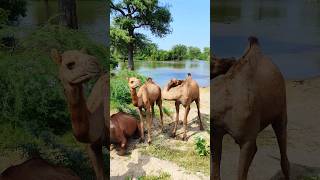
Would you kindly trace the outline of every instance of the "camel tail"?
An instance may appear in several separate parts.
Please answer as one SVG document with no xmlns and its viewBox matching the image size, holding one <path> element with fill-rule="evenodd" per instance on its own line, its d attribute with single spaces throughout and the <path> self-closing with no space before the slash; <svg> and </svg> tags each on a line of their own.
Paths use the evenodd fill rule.
<svg viewBox="0 0 320 180">
<path fill-rule="evenodd" d="M 259 45 L 259 41 L 257 37 L 251 36 L 248 38 L 248 40 L 251 48 L 252 45 Z"/>
</svg>

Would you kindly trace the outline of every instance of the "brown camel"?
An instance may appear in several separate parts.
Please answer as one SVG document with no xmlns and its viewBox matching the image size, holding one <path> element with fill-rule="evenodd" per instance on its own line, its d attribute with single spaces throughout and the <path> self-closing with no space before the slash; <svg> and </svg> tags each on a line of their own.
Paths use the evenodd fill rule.
<svg viewBox="0 0 320 180">
<path fill-rule="evenodd" d="M 176 119 L 173 131 L 172 130 L 172 134 L 173 138 L 176 134 L 176 132 L 179 120 L 179 112 L 180 104 L 182 104 L 185 108 L 185 112 L 183 124 L 184 126 L 184 131 L 183 140 L 187 140 L 187 120 L 188 114 L 190 110 L 190 105 L 194 100 L 196 104 L 198 112 L 198 117 L 200 125 L 200 130 L 203 130 L 203 127 L 201 119 L 200 110 L 200 104 L 199 87 L 196 81 L 192 79 L 190 72 L 185 80 L 181 80 L 171 79 L 167 85 L 163 88 L 162 95 L 163 99 L 168 100 L 175 101 L 176 113 Z"/>
<path fill-rule="evenodd" d="M 124 155 L 127 145 L 127 138 L 132 136 L 136 132 L 139 130 L 139 124 L 137 120 L 132 116 L 126 113 L 122 112 L 119 112 L 110 116 L 110 143 L 120 144 L 120 149 L 118 152 L 119 155 Z"/>
<path fill-rule="evenodd" d="M 159 108 L 160 114 L 161 132 L 163 129 L 163 116 L 162 107 L 161 88 L 150 78 L 141 86 L 141 82 L 140 80 L 135 77 L 131 77 L 129 78 L 128 79 L 128 84 L 130 89 L 132 101 L 133 105 L 137 107 L 140 118 L 140 137 L 141 141 L 144 141 L 144 133 L 143 118 L 142 109 L 145 109 L 146 113 L 146 117 L 148 133 L 148 143 L 151 143 L 151 135 L 152 121 L 154 116 L 154 104 L 156 103 Z M 138 92 L 136 92 L 136 88 L 138 87 L 142 86 L 139 88 Z M 150 113 L 150 108 L 152 111 L 152 116 Z"/>
<path fill-rule="evenodd" d="M 84 50 L 79 51 L 75 50 L 71 51 L 67 51 L 60 55 L 57 50 L 52 50 L 51 54 L 53 59 L 59 65 L 59 77 L 64 88 L 64 91 L 71 116 L 71 120 L 73 133 L 78 142 L 87 144 L 87 148 L 88 154 L 94 168 L 97 179 L 101 180 L 105 179 L 103 165 L 102 148 L 103 144 L 109 144 L 109 120 L 105 117 L 108 112 L 107 93 L 107 87 L 108 79 L 107 75 L 102 73 L 99 63 L 95 57 L 87 54 Z M 100 76 L 93 88 L 87 100 L 86 99 L 83 92 L 83 88 L 82 84 L 96 76 Z"/>
<path fill-rule="evenodd" d="M 238 172 L 238 180 L 246 180 L 249 168 L 252 161 L 257 150 L 256 141 L 259 132 L 271 124 L 275 132 L 279 145 L 281 157 L 281 166 L 286 180 L 289 180 L 289 162 L 287 156 L 287 120 L 286 97 L 285 81 L 282 75 L 276 66 L 261 51 L 257 38 L 249 37 L 249 46 L 242 57 L 223 75 L 216 76 L 212 81 L 211 102 L 211 121 L 214 127 L 213 144 L 213 164 L 212 169 L 214 180 L 220 180 L 220 165 L 222 149 L 222 144 L 223 136 L 227 133 L 231 135 L 240 147 L 240 154 Z"/>
<path fill-rule="evenodd" d="M 40 158 L 33 158 L 31 159 L 26 161 L 18 165 L 9 167 L 9 168 L 2 172 L 0 176 L 0 180 L 64 180 L 68 179 L 69 180 L 80 180 L 80 176 L 79 178 L 72 170 L 62 167 L 50 164 L 44 160 Z"/>
</svg>

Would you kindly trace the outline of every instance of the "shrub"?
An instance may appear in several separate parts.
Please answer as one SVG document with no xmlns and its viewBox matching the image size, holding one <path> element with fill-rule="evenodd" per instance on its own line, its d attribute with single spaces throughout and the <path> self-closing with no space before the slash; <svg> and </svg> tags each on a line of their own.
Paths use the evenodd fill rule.
<svg viewBox="0 0 320 180">
<path fill-rule="evenodd" d="M 198 155 L 202 156 L 206 156 L 210 153 L 209 152 L 206 141 L 202 136 L 196 136 L 195 139 L 195 151 L 196 151 Z"/>
</svg>

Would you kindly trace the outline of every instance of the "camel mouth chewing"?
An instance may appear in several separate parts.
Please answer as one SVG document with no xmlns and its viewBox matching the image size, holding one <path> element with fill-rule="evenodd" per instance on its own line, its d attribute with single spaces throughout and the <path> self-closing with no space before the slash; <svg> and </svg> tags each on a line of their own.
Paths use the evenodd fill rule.
<svg viewBox="0 0 320 180">
<path fill-rule="evenodd" d="M 71 81 L 71 84 L 77 84 L 82 83 L 88 80 L 93 76 L 88 74 L 84 74 L 80 76 L 75 78 Z"/>
</svg>

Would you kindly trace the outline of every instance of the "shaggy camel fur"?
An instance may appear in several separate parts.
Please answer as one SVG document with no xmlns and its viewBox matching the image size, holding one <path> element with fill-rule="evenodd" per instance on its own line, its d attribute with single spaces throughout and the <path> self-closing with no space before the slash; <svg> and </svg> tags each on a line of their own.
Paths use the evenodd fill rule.
<svg viewBox="0 0 320 180">
<path fill-rule="evenodd" d="M 72 180 L 80 180 L 80 176 L 79 178 L 74 172 L 69 169 L 63 167 L 52 165 L 40 158 L 33 158 L 31 159 L 26 161 L 18 165 L 7 168 L 0 176 L 0 180 L 67 180 L 65 179 Z"/>
<path fill-rule="evenodd" d="M 148 143 L 151 143 L 151 134 L 152 122 L 154 115 L 154 104 L 156 103 L 159 108 L 160 114 L 161 132 L 163 129 L 163 117 L 162 106 L 161 89 L 157 84 L 153 82 L 151 78 L 148 78 L 148 79 L 145 84 L 141 85 L 141 81 L 135 77 L 132 77 L 128 78 L 128 84 L 130 88 L 131 96 L 133 105 L 138 108 L 138 112 L 140 117 L 140 137 L 141 141 L 144 141 L 144 135 L 143 116 L 142 109 L 145 109 L 146 113 L 146 117 L 148 133 Z M 140 86 L 138 93 L 136 92 L 136 88 Z M 150 115 L 150 108 L 152 111 L 152 115 Z"/>
<path fill-rule="evenodd" d="M 220 165 L 222 149 L 222 142 L 223 136 L 227 133 L 231 135 L 240 147 L 240 154 L 238 172 L 238 180 L 246 180 L 249 168 L 252 161 L 257 150 L 256 141 L 259 132 L 271 124 L 275 132 L 279 145 L 281 157 L 281 166 L 286 180 L 289 180 L 289 162 L 287 156 L 287 120 L 286 97 L 285 81 L 282 75 L 276 66 L 272 63 L 270 59 L 263 55 L 258 42 L 257 38 L 252 37 L 248 38 L 250 43 L 243 57 L 238 60 L 224 75 L 217 76 L 212 82 L 211 101 L 211 121 L 214 127 L 213 144 L 214 151 L 213 156 L 213 164 L 212 168 L 214 180 L 220 180 Z"/>
<path fill-rule="evenodd" d="M 200 125 L 200 130 L 203 130 L 203 127 L 201 119 L 200 110 L 200 104 L 199 87 L 196 81 L 192 79 L 190 72 L 185 80 L 181 80 L 171 79 L 169 83 L 165 86 L 162 92 L 162 95 L 163 99 L 168 100 L 175 101 L 176 113 L 176 119 L 173 131 L 172 130 L 172 134 L 173 138 L 176 134 L 176 132 L 179 120 L 179 112 L 180 104 L 182 104 L 185 108 L 185 113 L 183 123 L 184 127 L 184 131 L 183 140 L 187 140 L 187 119 L 190 109 L 190 105 L 194 100 L 196 104 L 198 112 L 198 117 Z"/>
<path fill-rule="evenodd" d="M 107 93 L 108 76 L 102 73 L 100 66 L 96 58 L 86 53 L 85 50 L 77 51 L 67 51 L 60 55 L 57 50 L 52 50 L 51 54 L 53 59 L 59 65 L 59 77 L 63 86 L 71 117 L 73 133 L 78 142 L 87 143 L 87 150 L 98 180 L 104 180 L 105 178 L 103 167 L 102 148 L 103 144 L 109 144 L 109 120 L 105 117 L 108 112 Z M 93 88 L 89 96 L 87 102 L 84 95 L 82 83 L 96 76 L 100 76 Z"/>
<path fill-rule="evenodd" d="M 139 130 L 139 124 L 137 120 L 132 116 L 126 113 L 122 112 L 119 112 L 110 116 L 110 143 L 120 144 L 120 149 L 118 152 L 119 155 L 124 155 L 125 153 L 126 148 L 127 144 L 127 138 L 132 136 L 136 132 Z"/>
</svg>

